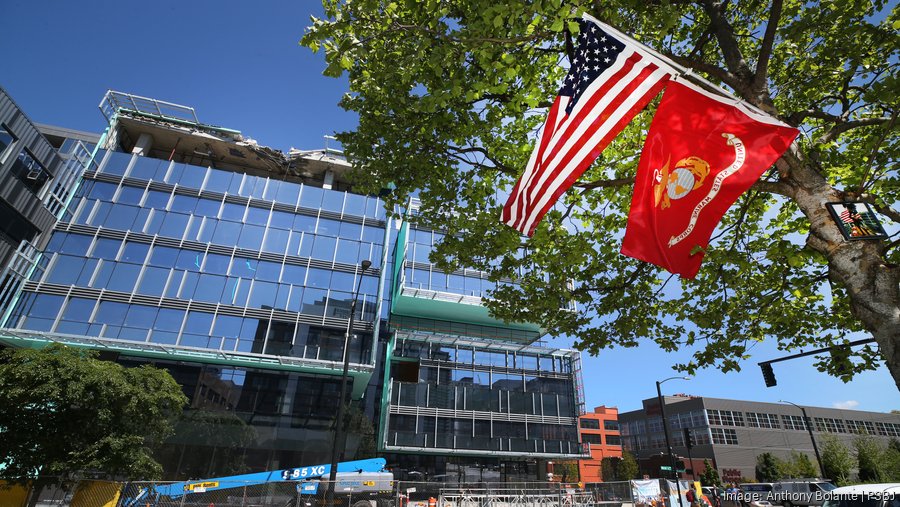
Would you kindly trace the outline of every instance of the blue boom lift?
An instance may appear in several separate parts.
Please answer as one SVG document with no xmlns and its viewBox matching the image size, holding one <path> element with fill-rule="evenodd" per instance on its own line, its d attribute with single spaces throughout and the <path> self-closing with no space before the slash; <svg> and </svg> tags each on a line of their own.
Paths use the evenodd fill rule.
<svg viewBox="0 0 900 507">
<path fill-rule="evenodd" d="M 122 500 L 120 507 L 137 507 L 194 504 L 193 495 L 199 502 L 201 494 L 222 490 L 273 483 L 296 482 L 297 496 L 308 495 L 320 499 L 324 497 L 331 468 L 330 464 L 305 467 L 188 481 L 162 485 L 152 485 L 138 489 L 133 496 Z M 383 457 L 338 463 L 337 467 L 335 493 L 335 506 L 358 507 L 391 507 L 393 498 L 393 474 L 385 470 L 386 463 Z M 290 500 L 288 504 L 296 503 Z"/>
</svg>

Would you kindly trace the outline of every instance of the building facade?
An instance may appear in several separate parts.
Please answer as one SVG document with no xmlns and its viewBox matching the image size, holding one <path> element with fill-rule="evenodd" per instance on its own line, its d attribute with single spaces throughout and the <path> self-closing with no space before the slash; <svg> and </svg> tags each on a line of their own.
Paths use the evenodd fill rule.
<svg viewBox="0 0 900 507">
<path fill-rule="evenodd" d="M 50 238 L 50 231 L 69 199 L 91 150 L 96 142 L 96 136 L 88 136 L 83 143 L 75 140 L 64 146 L 55 146 L 43 136 L 39 126 L 33 123 L 4 90 L 0 87 L 0 218 L 0 307 L 5 307 L 16 294 L 30 269 Z"/>
<path fill-rule="evenodd" d="M 590 446 L 590 459 L 579 460 L 579 473 L 581 481 L 587 483 L 603 481 L 602 462 L 603 458 L 622 458 L 622 445 L 618 419 L 618 409 L 614 407 L 599 406 L 591 412 L 586 413 L 579 418 L 579 429 L 580 441 Z"/>
<path fill-rule="evenodd" d="M 480 301 L 487 282 L 479 272 L 438 273 L 428 265 L 429 287 L 409 285 L 426 267 L 418 256 L 440 233 L 419 230 L 408 221 L 388 221 L 381 198 L 354 193 L 345 175 L 350 167 L 340 152 L 326 150 L 280 152 L 260 145 L 234 130 L 200 123 L 193 108 L 111 91 L 100 106 L 109 124 L 82 173 L 76 193 L 51 226 L 53 231 L 15 301 L 7 308 L 0 343 L 15 347 L 61 343 L 101 350 L 103 357 L 128 365 L 152 364 L 169 370 L 191 401 L 174 434 L 159 453 L 167 478 L 203 477 L 329 462 L 351 304 L 359 291 L 349 349 L 350 399 L 346 459 L 387 454 L 396 469 L 439 476 L 502 473 L 510 479 L 537 472 L 541 460 L 582 455 L 574 425 L 580 409 L 578 353 L 532 346 L 540 331 L 534 324 L 508 325 L 490 319 Z M 47 131 L 66 143 L 66 130 Z"/>
<path fill-rule="evenodd" d="M 687 471 L 693 468 L 696 474 L 702 473 L 702 461 L 707 458 L 726 481 L 737 482 L 743 478 L 754 478 L 757 455 L 768 452 L 782 459 L 789 459 L 792 451 L 804 452 L 814 464 L 816 459 L 807 426 L 800 409 L 789 404 L 757 402 L 679 395 L 665 397 L 665 409 L 674 451 L 680 461 L 685 462 Z M 864 433 L 885 441 L 900 437 L 900 415 L 818 407 L 804 407 L 811 422 L 814 437 L 818 440 L 826 434 L 835 436 L 849 446 L 858 434 Z M 660 475 L 659 465 L 666 461 L 659 456 L 666 452 L 665 439 L 657 398 L 643 400 L 643 409 L 620 414 L 619 419 L 624 449 L 636 454 L 644 474 Z M 688 450 L 685 446 L 684 429 L 690 430 L 694 443 L 693 449 Z M 682 478 L 690 478 L 691 474 L 685 471 Z"/>
</svg>

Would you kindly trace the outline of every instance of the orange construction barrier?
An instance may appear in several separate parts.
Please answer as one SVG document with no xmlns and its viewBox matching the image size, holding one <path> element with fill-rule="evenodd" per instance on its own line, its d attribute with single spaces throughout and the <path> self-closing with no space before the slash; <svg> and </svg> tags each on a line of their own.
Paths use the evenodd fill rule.
<svg viewBox="0 0 900 507">
<path fill-rule="evenodd" d="M 428 507 L 436 507 L 437 500 L 433 497 L 430 497 L 428 500 Z"/>
</svg>

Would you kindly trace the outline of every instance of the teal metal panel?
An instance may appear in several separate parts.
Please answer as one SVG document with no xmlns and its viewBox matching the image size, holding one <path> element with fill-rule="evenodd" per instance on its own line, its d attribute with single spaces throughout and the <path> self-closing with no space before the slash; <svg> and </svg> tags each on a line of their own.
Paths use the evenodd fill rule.
<svg viewBox="0 0 900 507">
<path fill-rule="evenodd" d="M 457 322 L 520 330 L 532 333 L 528 341 L 532 341 L 538 338 L 543 332 L 540 325 L 531 323 L 507 323 L 493 317 L 485 306 L 465 303 L 459 303 L 428 298 L 402 295 L 401 291 L 397 291 L 393 297 L 392 306 L 392 312 L 397 315 Z"/>
</svg>

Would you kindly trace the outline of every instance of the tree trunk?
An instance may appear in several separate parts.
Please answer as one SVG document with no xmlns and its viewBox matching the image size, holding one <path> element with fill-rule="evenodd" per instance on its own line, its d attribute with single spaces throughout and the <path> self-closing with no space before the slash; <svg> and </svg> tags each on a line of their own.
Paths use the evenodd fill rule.
<svg viewBox="0 0 900 507">
<path fill-rule="evenodd" d="M 807 246 L 823 255 L 829 261 L 829 280 L 847 289 L 853 314 L 878 343 L 879 350 L 900 391 L 900 266 L 891 265 L 884 261 L 885 242 L 880 240 L 868 240 L 846 241 L 826 208 L 824 203 L 842 201 L 842 194 L 827 183 L 823 176 L 815 170 L 811 161 L 807 160 L 794 144 L 783 158 L 789 168 L 789 173 L 781 180 L 792 187 L 792 197 L 810 221 L 810 230 L 807 240 Z"/>
</svg>

